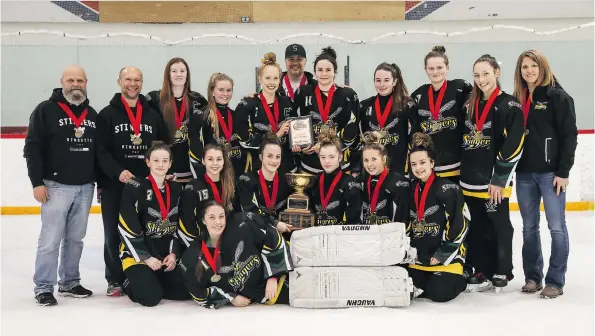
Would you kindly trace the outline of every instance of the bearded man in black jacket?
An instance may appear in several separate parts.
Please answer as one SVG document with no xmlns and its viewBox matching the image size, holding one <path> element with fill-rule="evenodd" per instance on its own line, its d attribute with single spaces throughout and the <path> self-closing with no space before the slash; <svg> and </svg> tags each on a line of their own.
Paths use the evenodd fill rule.
<svg viewBox="0 0 595 336">
<path fill-rule="evenodd" d="M 40 103 L 31 114 L 24 149 L 29 178 L 32 184 L 34 198 L 41 203 L 41 228 L 36 257 L 34 280 L 35 285 L 34 292 L 38 304 L 44 306 L 56 305 L 57 301 L 52 293 L 57 283 L 59 295 L 81 298 L 91 296 L 92 292 L 80 285 L 79 264 L 83 248 L 83 239 L 86 234 L 89 213 L 92 203 L 95 184 L 96 121 L 97 113 L 89 104 L 87 97 L 87 78 L 84 70 L 75 64 L 64 69 L 61 79 L 61 88 L 54 89 L 50 98 Z M 58 258 L 62 242 L 60 264 L 58 270 Z M 58 272 L 61 280 L 56 281 Z"/>
</svg>

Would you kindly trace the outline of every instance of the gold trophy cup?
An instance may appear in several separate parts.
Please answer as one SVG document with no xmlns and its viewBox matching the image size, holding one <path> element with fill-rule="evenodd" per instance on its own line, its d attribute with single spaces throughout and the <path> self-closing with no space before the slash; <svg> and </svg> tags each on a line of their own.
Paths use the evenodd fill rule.
<svg viewBox="0 0 595 336">
<path fill-rule="evenodd" d="M 279 216 L 279 221 L 292 225 L 294 230 L 301 229 L 313 226 L 315 222 L 315 216 L 309 209 L 309 198 L 303 191 L 313 186 L 315 176 L 307 173 L 287 173 L 285 175 L 287 183 L 296 191 L 287 198 L 287 209 L 281 212 Z"/>
</svg>

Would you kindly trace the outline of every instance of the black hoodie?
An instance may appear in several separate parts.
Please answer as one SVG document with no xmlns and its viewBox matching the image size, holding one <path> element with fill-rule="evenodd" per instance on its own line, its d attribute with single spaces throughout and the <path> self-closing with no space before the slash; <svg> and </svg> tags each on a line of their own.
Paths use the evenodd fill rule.
<svg viewBox="0 0 595 336">
<path fill-rule="evenodd" d="M 574 163 L 578 132 L 573 98 L 556 82 L 553 88 L 542 86 L 535 88 L 533 95 L 526 126 L 527 132 L 525 140 L 523 153 L 516 171 L 521 172 L 534 172 L 539 173 L 554 172 L 556 177 L 567 178 Z"/>
<path fill-rule="evenodd" d="M 48 179 L 60 183 L 71 185 L 81 185 L 95 181 L 96 123 L 97 112 L 90 106 L 88 99 L 78 106 L 68 103 L 64 97 L 61 88 L 56 88 L 49 99 L 40 103 L 30 115 L 29 126 L 24 148 L 24 155 L 26 159 L 29 177 L 33 187 L 44 185 L 43 179 Z M 58 102 L 66 104 L 70 109 L 76 118 L 80 117 L 85 108 L 89 111 L 81 124 L 82 135 L 78 132 L 79 137 L 75 136 L 75 127 L 70 117 L 63 111 Z"/>
<path fill-rule="evenodd" d="M 118 182 L 121 171 L 128 170 L 139 179 L 145 178 L 150 173 L 145 162 L 145 154 L 153 141 L 167 141 L 167 131 L 162 118 L 150 105 L 143 95 L 139 95 L 139 99 L 142 106 L 142 115 L 140 127 L 140 135 L 142 142 L 138 145 L 133 144 L 131 137 L 134 133 L 129 117 L 121 100 L 121 93 L 116 93 L 107 107 L 101 110 L 97 117 L 97 123 L 98 141 L 101 145 L 98 151 L 98 163 L 108 181 L 99 181 L 100 186 L 105 186 L 109 183 Z M 132 112 L 136 117 L 137 107 L 131 107 Z"/>
</svg>

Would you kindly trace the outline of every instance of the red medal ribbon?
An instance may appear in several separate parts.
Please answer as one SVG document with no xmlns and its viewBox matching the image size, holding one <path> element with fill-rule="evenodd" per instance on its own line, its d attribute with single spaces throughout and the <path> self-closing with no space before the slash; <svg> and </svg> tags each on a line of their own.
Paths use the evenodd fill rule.
<svg viewBox="0 0 595 336">
<path fill-rule="evenodd" d="M 279 119 L 279 109 L 278 100 L 275 96 L 274 104 L 273 102 L 274 116 L 272 113 L 262 92 L 261 92 L 259 96 L 262 104 L 267 116 L 270 125 L 274 132 L 277 132 Z"/>
<path fill-rule="evenodd" d="M 180 128 L 183 122 L 185 116 L 187 105 L 187 101 L 186 97 L 183 97 L 181 107 L 181 112 L 178 111 L 177 104 L 175 100 L 174 99 L 173 106 L 174 104 L 175 118 L 176 128 Z"/>
<path fill-rule="evenodd" d="M 167 219 L 171 204 L 170 193 L 170 188 L 168 183 L 164 181 L 165 187 L 167 207 L 166 208 L 165 202 L 162 195 L 160 190 L 153 176 L 149 174 L 148 178 L 152 185 L 152 188 L 157 198 L 161 213 L 163 221 L 167 220 Z"/>
<path fill-rule="evenodd" d="M 288 75 L 286 74 L 284 77 L 284 81 L 289 95 L 292 101 L 294 100 L 294 90 L 289 79 Z M 305 74 L 303 74 L 299 85 L 300 87 L 304 85 L 306 82 L 306 78 Z"/>
<path fill-rule="evenodd" d="M 138 99 L 137 98 L 136 106 L 137 110 L 136 114 L 136 118 L 133 114 L 131 109 L 128 104 L 125 100 L 123 96 L 121 96 L 121 100 L 125 108 L 132 126 L 134 134 L 138 136 L 140 133 L 140 127 L 142 116 L 143 111 L 142 109 L 142 105 Z"/>
<path fill-rule="evenodd" d="M 435 178 L 435 174 L 431 173 L 424 187 L 422 195 L 421 202 L 419 200 L 419 182 L 417 185 L 414 194 L 414 198 L 417 211 L 418 219 L 421 223 L 423 220 L 424 214 L 427 197 L 431 186 Z"/>
<path fill-rule="evenodd" d="M 391 96 L 384 110 L 381 115 L 380 109 L 381 111 L 379 98 L 377 95 L 375 102 L 375 110 L 378 122 L 378 125 L 382 128 L 384 128 L 390 112 L 393 102 L 393 97 Z"/>
<path fill-rule="evenodd" d="M 75 117 L 75 116 L 69 107 L 65 104 L 61 102 L 57 102 L 58 104 L 62 109 L 68 116 L 72 121 L 77 129 L 78 128 L 79 128 L 82 123 L 82 122 L 86 117 L 88 113 L 88 109 L 84 109 L 82 113 L 79 118 Z"/>
<path fill-rule="evenodd" d="M 321 92 L 320 87 L 317 85 L 315 89 L 315 92 L 317 103 L 321 118 L 323 123 L 326 123 L 328 119 L 329 114 L 334 93 L 336 89 L 334 84 L 331 86 L 329 90 L 327 100 L 325 105 L 323 107 Z"/>
<path fill-rule="evenodd" d="M 230 110 L 228 106 L 227 108 L 227 114 L 228 124 L 226 124 L 221 113 L 218 108 L 216 108 L 217 116 L 220 125 L 225 137 L 229 144 L 231 142 L 231 138 L 233 130 L 232 131 L 233 126 L 232 115 Z"/>
<path fill-rule="evenodd" d="M 217 260 L 219 256 L 220 245 L 221 237 L 218 242 L 214 252 L 214 256 L 210 254 L 210 252 L 205 242 L 203 240 L 201 248 L 207 262 L 209 266 L 213 271 L 215 273 L 219 272 L 218 271 L 217 266 Z"/>
<path fill-rule="evenodd" d="M 325 195 L 324 184 L 324 179 L 325 175 L 323 172 L 320 176 L 320 180 L 319 187 L 321 204 L 324 211 L 326 211 L 329 202 L 335 188 L 342 176 L 342 171 L 339 171 L 336 175 L 329 189 L 329 193 Z"/>
<path fill-rule="evenodd" d="M 215 200 L 221 204 L 223 204 L 221 196 L 217 187 L 210 177 L 209 177 L 207 173 L 204 174 L 204 175 L 206 182 L 210 184 L 211 189 L 213 192 Z"/>
<path fill-rule="evenodd" d="M 371 189 L 371 182 L 372 176 L 369 176 L 367 183 L 368 193 L 369 198 L 370 202 L 370 211 L 372 214 L 375 213 L 377 203 L 381 186 L 388 174 L 388 169 L 385 168 L 381 174 L 376 185 L 372 196 L 370 195 Z"/>
<path fill-rule="evenodd" d="M 278 174 L 276 171 L 273 180 L 273 186 L 272 197 L 269 197 L 268 187 L 267 186 L 266 181 L 263 175 L 261 170 L 259 170 L 258 173 L 263 195 L 265 202 L 266 207 L 271 213 L 273 212 L 278 193 L 279 179 Z"/>
<path fill-rule="evenodd" d="M 483 130 L 483 126 L 488 115 L 488 113 L 500 91 L 501 90 L 497 87 L 496 87 L 493 92 L 490 96 L 485 106 L 484 107 L 480 117 L 478 116 L 479 114 L 479 102 L 480 98 L 476 101 L 475 105 L 475 109 L 476 129 L 477 131 L 481 131 Z"/>
<path fill-rule="evenodd" d="M 429 103 L 429 107 L 434 120 L 438 120 L 442 101 L 447 87 L 447 80 L 445 80 L 439 92 L 438 97 L 436 104 L 434 104 L 433 87 L 431 84 L 428 89 Z"/>
<path fill-rule="evenodd" d="M 525 98 L 523 102 L 522 103 L 522 111 L 524 118 L 524 126 L 526 127 L 528 119 L 528 115 L 530 110 L 532 100 L 530 98 L 528 94 L 527 96 L 527 90 L 524 91 L 524 96 Z"/>
</svg>

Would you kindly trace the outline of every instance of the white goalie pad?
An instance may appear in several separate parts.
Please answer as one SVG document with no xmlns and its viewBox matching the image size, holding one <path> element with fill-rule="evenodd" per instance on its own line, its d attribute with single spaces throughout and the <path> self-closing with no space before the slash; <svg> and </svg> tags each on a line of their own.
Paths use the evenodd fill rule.
<svg viewBox="0 0 595 336">
<path fill-rule="evenodd" d="M 337 266 L 386 266 L 399 264 L 405 262 L 410 246 L 410 240 L 406 233 L 405 223 L 388 223 L 380 225 L 345 225 L 312 227 L 293 232 L 291 239 L 290 248 L 294 267 Z"/>
<path fill-rule="evenodd" d="M 389 266 L 387 267 L 309 267 L 297 268 L 290 272 L 289 287 L 289 300 L 290 306 L 300 308 L 336 308 L 359 307 L 402 307 L 410 305 L 413 286 L 406 269 L 398 266 Z"/>
</svg>

